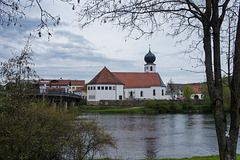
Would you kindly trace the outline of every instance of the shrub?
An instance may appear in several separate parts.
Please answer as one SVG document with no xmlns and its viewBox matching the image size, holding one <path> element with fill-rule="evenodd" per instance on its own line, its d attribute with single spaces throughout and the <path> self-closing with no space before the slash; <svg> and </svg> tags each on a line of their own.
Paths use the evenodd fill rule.
<svg viewBox="0 0 240 160">
<path fill-rule="evenodd" d="M 176 102 L 170 101 L 169 104 L 169 110 L 172 112 L 176 112 L 180 110 L 180 105 Z"/>
</svg>

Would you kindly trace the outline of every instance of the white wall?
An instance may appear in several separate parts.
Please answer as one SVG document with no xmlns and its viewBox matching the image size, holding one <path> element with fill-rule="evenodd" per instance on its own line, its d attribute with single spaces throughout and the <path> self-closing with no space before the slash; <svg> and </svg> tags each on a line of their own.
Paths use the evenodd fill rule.
<svg viewBox="0 0 240 160">
<path fill-rule="evenodd" d="M 166 95 L 166 87 L 153 87 L 149 88 L 129 88 L 125 89 L 125 98 L 128 99 L 132 99 L 130 98 L 137 99 L 166 99 L 170 98 Z M 130 97 L 130 92 L 134 93 L 133 94 L 133 97 Z M 155 95 L 153 95 L 153 90 L 155 90 Z M 143 94 L 142 95 L 141 97 L 141 90 Z M 163 91 L 163 95 L 162 93 Z"/>
<path fill-rule="evenodd" d="M 119 96 L 122 96 L 122 99 L 124 99 L 123 92 L 123 85 L 112 85 L 108 84 L 104 85 L 100 85 L 94 84 L 96 85 L 88 85 L 87 89 L 87 99 L 88 101 L 92 101 L 109 100 L 119 100 Z"/>
</svg>

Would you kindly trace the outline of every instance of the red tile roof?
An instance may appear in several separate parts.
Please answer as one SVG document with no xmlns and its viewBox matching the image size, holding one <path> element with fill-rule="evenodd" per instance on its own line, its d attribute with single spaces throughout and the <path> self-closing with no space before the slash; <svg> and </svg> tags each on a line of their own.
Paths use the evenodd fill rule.
<svg viewBox="0 0 240 160">
<path fill-rule="evenodd" d="M 150 88 L 152 86 L 161 86 L 161 83 L 160 78 L 158 73 L 140 73 L 122 72 L 113 72 L 113 74 L 125 84 L 124 88 Z"/>
<path fill-rule="evenodd" d="M 47 90 L 65 90 L 65 88 L 60 88 L 50 87 L 46 87 Z"/>
<path fill-rule="evenodd" d="M 201 90 L 201 86 L 199 85 L 191 85 L 192 88 L 195 94 L 201 94 L 202 93 Z"/>
<path fill-rule="evenodd" d="M 89 84 L 122 84 L 124 83 L 120 80 L 111 72 L 105 67 L 88 83 Z"/>
<path fill-rule="evenodd" d="M 77 87 L 77 89 L 73 91 L 76 92 L 82 92 L 84 89 L 84 87 Z"/>
</svg>

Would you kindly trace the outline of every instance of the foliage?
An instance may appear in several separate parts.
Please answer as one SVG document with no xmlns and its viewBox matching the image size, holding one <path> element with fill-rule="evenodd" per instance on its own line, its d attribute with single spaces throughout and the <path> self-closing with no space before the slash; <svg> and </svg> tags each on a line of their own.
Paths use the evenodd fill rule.
<svg viewBox="0 0 240 160">
<path fill-rule="evenodd" d="M 145 100 L 144 106 L 149 109 L 152 109 L 157 111 L 157 113 L 165 113 L 170 112 L 175 113 L 180 111 L 181 110 L 180 106 L 177 102 L 171 101 L 157 101 L 147 100 L 146 102 Z"/>
<path fill-rule="evenodd" d="M 206 84 L 202 84 L 200 88 L 201 92 L 203 97 L 202 98 L 205 104 L 205 105 L 209 105 L 210 107 L 210 98 L 208 93 L 208 89 Z"/>
<path fill-rule="evenodd" d="M 51 108 L 49 104 L 45 102 L 37 102 L 32 93 L 35 87 L 34 84 L 24 82 L 25 78 L 28 79 L 35 77 L 35 76 L 30 68 L 31 61 L 30 54 L 28 54 L 29 46 L 24 49 L 20 56 L 15 56 L 8 61 L 1 63 L 0 74 L 1 72 L 1 83 L 5 85 L 2 89 L 6 88 L 6 90 L 1 90 L 0 105 L 0 159 L 44 159 L 48 160 L 57 159 L 65 159 L 67 155 L 71 159 L 83 159 L 89 156 L 93 157 L 95 153 L 104 151 L 104 148 L 108 146 L 115 147 L 114 141 L 110 134 L 105 133 L 103 128 L 98 126 L 97 121 L 85 119 L 77 120 L 75 119 L 75 115 L 60 112 L 53 108 Z"/>
<path fill-rule="evenodd" d="M 190 104 L 192 99 L 191 98 L 192 94 L 196 93 L 193 91 L 193 89 L 191 85 L 186 85 L 183 89 L 183 96 L 184 96 L 187 103 Z"/>
</svg>

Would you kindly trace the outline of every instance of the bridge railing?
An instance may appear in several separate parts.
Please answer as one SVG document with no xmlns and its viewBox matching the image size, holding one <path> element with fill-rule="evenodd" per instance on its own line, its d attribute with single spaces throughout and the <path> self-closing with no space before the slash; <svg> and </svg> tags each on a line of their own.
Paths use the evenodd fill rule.
<svg viewBox="0 0 240 160">
<path fill-rule="evenodd" d="M 61 91 L 52 90 L 48 90 L 45 92 L 41 94 L 50 95 L 56 95 L 69 97 L 80 98 L 82 97 L 79 95 L 74 94 Z"/>
</svg>

